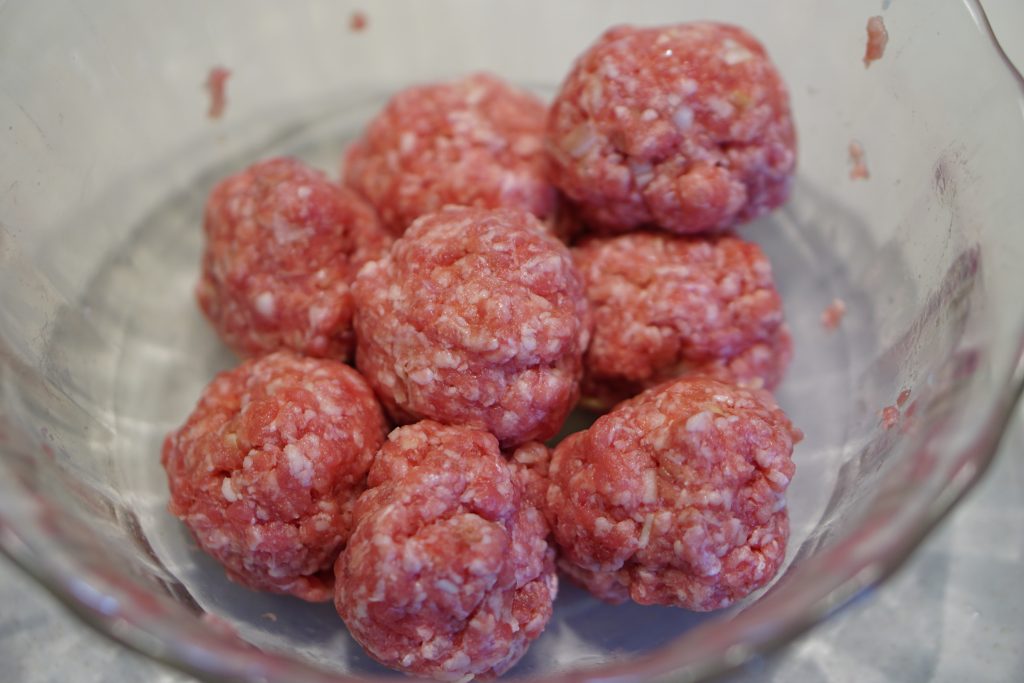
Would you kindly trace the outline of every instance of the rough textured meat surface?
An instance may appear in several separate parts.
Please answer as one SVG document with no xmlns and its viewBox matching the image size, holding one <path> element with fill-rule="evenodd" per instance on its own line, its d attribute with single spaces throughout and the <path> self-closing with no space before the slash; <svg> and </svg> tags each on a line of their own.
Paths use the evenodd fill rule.
<svg viewBox="0 0 1024 683">
<path fill-rule="evenodd" d="M 555 435 L 577 399 L 583 352 L 589 340 L 589 317 L 583 287 L 567 247 L 545 232 L 535 217 L 520 210 L 490 210 L 462 207 L 423 216 L 396 242 L 388 256 L 363 268 L 353 288 L 356 303 L 357 365 L 395 419 L 404 423 L 427 417 L 448 424 L 464 424 L 493 432 L 506 447 Z"/>
<path fill-rule="evenodd" d="M 603 409 L 652 386 L 686 374 L 709 374 L 727 381 L 771 388 L 780 382 L 791 357 L 792 343 L 783 323 L 783 312 L 768 259 L 757 245 L 731 235 L 698 237 L 649 232 L 588 239 L 573 249 L 573 258 L 583 278 L 594 321 L 594 333 L 585 356 L 584 400 L 588 407 Z"/>
<path fill-rule="evenodd" d="M 766 391 L 745 389 L 706 378 L 686 378 L 646 392 L 599 418 L 588 430 L 569 436 L 556 447 L 548 464 L 541 460 L 528 467 L 549 481 L 543 507 L 561 554 L 558 566 L 600 598 L 614 603 L 630 598 L 639 603 L 672 605 L 699 611 L 721 609 L 768 583 L 784 558 L 789 529 L 784 495 L 795 469 L 791 458 L 792 446 L 801 436 Z"/>
<path fill-rule="evenodd" d="M 867 34 L 867 40 L 863 59 L 865 68 L 869 67 L 871 63 L 879 59 L 883 56 L 888 40 L 888 34 L 882 16 L 874 16 L 868 19 L 866 28 Z"/>
<path fill-rule="evenodd" d="M 585 222 L 597 231 L 620 232 L 651 224 L 679 233 L 719 230 L 753 219 L 782 204 L 788 196 L 796 161 L 796 142 L 786 86 L 762 47 L 752 36 L 738 27 L 712 23 L 695 23 L 653 28 L 616 27 L 608 31 L 578 59 L 552 105 L 547 122 L 547 146 L 553 160 L 552 179 L 579 207 Z"/>
<path fill-rule="evenodd" d="M 367 473 L 387 431 L 384 416 L 369 387 L 355 370 L 337 361 L 299 357 L 290 352 L 276 352 L 218 375 L 206 389 L 185 424 L 165 439 L 162 458 L 171 494 L 169 510 L 186 524 L 202 548 L 224 566 L 230 578 L 251 588 L 289 594 L 311 601 L 330 600 L 333 589 L 332 565 L 352 530 L 352 512 L 357 496 L 364 490 Z"/>
<path fill-rule="evenodd" d="M 523 499 L 522 491 L 492 435 L 477 430 L 425 421 L 392 431 L 370 472 L 367 489 L 356 506 L 356 526 L 346 551 L 338 558 L 335 605 L 355 639 L 379 662 L 404 672 L 441 679 L 490 678 L 501 674 L 516 663 L 549 621 L 557 588 L 553 552 L 546 540 L 548 532 L 542 515 Z"/>
<path fill-rule="evenodd" d="M 548 163 L 543 147 L 545 107 L 538 99 L 488 74 L 475 74 L 452 82 L 412 87 L 396 94 L 368 127 L 363 137 L 346 151 L 343 174 L 346 183 L 371 201 L 387 228 L 399 235 L 419 216 L 439 210 L 447 204 L 492 208 L 506 207 L 523 209 L 544 220 L 555 216 L 557 194 L 548 177 Z"/>
<path fill-rule="evenodd" d="M 264 161 L 220 182 L 212 191 L 206 207 L 204 227 L 206 242 L 197 294 L 199 305 L 223 340 L 241 356 L 253 356 L 284 348 L 313 356 L 349 359 L 353 349 L 351 284 L 360 265 L 383 254 L 392 238 L 381 228 L 372 208 L 354 193 L 329 182 L 324 175 L 293 159 L 279 158 Z"/>
</svg>

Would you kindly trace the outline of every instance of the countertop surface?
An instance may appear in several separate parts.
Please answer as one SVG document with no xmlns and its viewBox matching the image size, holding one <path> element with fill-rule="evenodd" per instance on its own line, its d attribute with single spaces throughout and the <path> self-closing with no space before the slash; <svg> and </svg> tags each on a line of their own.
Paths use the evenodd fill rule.
<svg viewBox="0 0 1024 683">
<path fill-rule="evenodd" d="M 1024 561 L 1024 411 L 1020 410 L 1001 448 L 1001 453 L 985 478 L 896 575 L 881 588 L 805 636 L 766 663 L 728 678 L 729 683 L 781 682 L 814 683 L 870 683 L 888 681 L 907 683 L 1006 683 L 1024 680 L 1024 591 L 1020 590 Z M 79 623 L 37 585 L 0 559 L 0 680 L 22 683 L 105 682 L 189 683 L 192 679 L 151 662 L 112 643 Z M 996 31 L 1013 62 L 1024 68 L 1024 3 L 1019 0 L 989 0 L 984 3 Z"/>
</svg>

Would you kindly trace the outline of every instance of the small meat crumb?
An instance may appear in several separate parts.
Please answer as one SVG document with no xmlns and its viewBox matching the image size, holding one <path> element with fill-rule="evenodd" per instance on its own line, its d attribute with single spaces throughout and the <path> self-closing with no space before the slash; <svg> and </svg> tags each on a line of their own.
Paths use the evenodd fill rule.
<svg viewBox="0 0 1024 683">
<path fill-rule="evenodd" d="M 353 32 L 360 32 L 366 29 L 368 22 L 366 15 L 361 11 L 356 10 L 352 14 L 350 20 L 350 30 Z"/>
<path fill-rule="evenodd" d="M 882 409 L 881 414 L 881 424 L 886 430 L 891 429 L 898 424 L 900 416 L 899 409 L 893 404 Z"/>
<path fill-rule="evenodd" d="M 911 390 L 908 388 L 904 388 L 897 397 L 896 406 L 901 409 L 909 399 L 911 395 Z"/>
<path fill-rule="evenodd" d="M 848 148 L 851 167 L 849 175 L 851 180 L 866 179 L 870 178 L 868 169 L 864 158 L 865 156 L 864 148 L 859 142 L 851 141 Z"/>
<path fill-rule="evenodd" d="M 271 622 L 276 622 L 277 618 L 276 614 L 272 612 L 266 612 L 261 615 L 262 618 Z"/>
<path fill-rule="evenodd" d="M 839 298 L 835 298 L 821 313 L 821 323 L 824 328 L 830 332 L 836 330 L 844 317 L 846 310 L 845 302 Z"/>
<path fill-rule="evenodd" d="M 879 59 L 883 56 L 888 40 L 888 33 L 881 16 L 873 16 L 868 20 L 866 29 L 867 33 L 867 42 L 863 60 L 866 68 L 873 62 Z"/>
<path fill-rule="evenodd" d="M 231 74 L 230 70 L 226 68 L 218 66 L 211 69 L 208 75 L 205 85 L 210 94 L 210 104 L 207 116 L 211 119 L 218 119 L 222 117 L 226 107 L 226 83 Z"/>
</svg>

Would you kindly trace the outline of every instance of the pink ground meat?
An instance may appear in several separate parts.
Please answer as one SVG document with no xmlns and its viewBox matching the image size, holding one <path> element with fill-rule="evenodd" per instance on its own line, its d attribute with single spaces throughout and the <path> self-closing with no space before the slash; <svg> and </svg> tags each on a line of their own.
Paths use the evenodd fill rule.
<svg viewBox="0 0 1024 683">
<path fill-rule="evenodd" d="M 888 33 L 883 20 L 882 16 L 874 16 L 868 19 L 866 28 L 867 34 L 867 39 L 863 61 L 866 69 L 871 63 L 880 59 L 883 55 L 888 42 Z"/>
<path fill-rule="evenodd" d="M 683 379 L 645 392 L 598 419 L 588 430 L 569 436 L 556 447 L 548 464 L 535 452 L 532 465 L 519 464 L 549 482 L 542 506 L 561 554 L 558 566 L 604 601 L 619 602 L 631 598 L 638 603 L 672 605 L 699 611 L 722 609 L 768 583 L 784 559 L 789 529 L 784 495 L 795 469 L 791 456 L 793 444 L 802 437 L 766 391 L 744 389 L 702 377 Z"/>
<path fill-rule="evenodd" d="M 589 316 L 582 283 L 567 247 L 546 233 L 533 215 L 510 209 L 490 210 L 462 207 L 420 217 L 382 260 L 366 265 L 353 287 L 356 303 L 357 365 L 394 418 L 403 423 L 425 418 L 484 429 L 496 435 L 504 448 L 555 435 L 577 399 L 583 352 L 589 340 Z"/>
<path fill-rule="evenodd" d="M 651 386 L 685 374 L 709 374 L 726 381 L 771 389 L 780 381 L 791 358 L 792 342 L 783 322 L 783 311 L 768 259 L 757 245 L 732 235 L 690 237 L 650 232 L 639 232 L 623 235 L 588 239 L 573 249 L 573 258 L 584 280 L 594 322 L 593 336 L 585 356 L 584 400 L 588 407 L 604 409 Z"/>
<path fill-rule="evenodd" d="M 205 85 L 210 95 L 210 102 L 208 110 L 208 117 L 211 119 L 218 119 L 222 117 L 226 108 L 227 103 L 226 94 L 226 85 L 231 73 L 229 69 L 222 67 L 212 67 L 209 73 Z"/>
<path fill-rule="evenodd" d="M 371 207 L 351 191 L 329 182 L 324 175 L 291 158 L 265 160 L 217 184 L 207 202 L 204 227 L 206 242 L 197 294 L 199 305 L 226 344 L 243 356 L 253 356 L 279 349 L 291 349 L 306 355 L 349 359 L 353 349 L 351 284 L 360 265 L 383 254 L 392 239 L 381 227 Z"/>
<path fill-rule="evenodd" d="M 436 211 L 449 204 L 491 208 L 507 207 L 523 209 L 544 220 L 555 216 L 557 194 L 548 177 L 548 162 L 543 149 L 545 106 L 536 97 L 511 86 L 495 76 L 481 73 L 451 82 L 412 87 L 395 95 L 368 127 L 363 137 L 348 149 L 344 161 L 344 182 L 367 198 L 377 210 L 386 228 L 399 235 L 419 216 Z"/>
<path fill-rule="evenodd" d="M 355 370 L 337 361 L 299 357 L 290 352 L 276 352 L 218 375 L 206 389 L 185 424 L 165 439 L 162 458 L 171 494 L 169 510 L 186 524 L 202 548 L 224 566 L 230 578 L 251 588 L 289 594 L 311 601 L 330 600 L 333 589 L 332 565 L 352 530 L 352 511 L 376 452 L 386 434 L 385 418 L 369 387 Z"/>
<path fill-rule="evenodd" d="M 782 204 L 788 196 L 796 162 L 796 141 L 786 86 L 760 43 L 739 27 L 713 23 L 693 23 L 655 28 L 616 27 L 608 31 L 578 59 L 552 105 L 547 122 L 547 146 L 553 160 L 553 182 L 580 207 L 583 220 L 598 231 L 620 232 L 651 224 L 679 233 L 720 230 L 751 220 Z"/>
<path fill-rule="evenodd" d="M 356 505 L 356 526 L 345 552 L 338 558 L 335 605 L 354 638 L 379 662 L 410 674 L 450 680 L 473 676 L 492 679 L 514 665 L 543 630 L 550 617 L 557 588 L 553 552 L 546 540 L 548 531 L 542 515 L 527 502 L 493 435 L 473 429 L 425 421 L 393 431 L 379 453 L 368 478 L 369 488 Z"/>
</svg>

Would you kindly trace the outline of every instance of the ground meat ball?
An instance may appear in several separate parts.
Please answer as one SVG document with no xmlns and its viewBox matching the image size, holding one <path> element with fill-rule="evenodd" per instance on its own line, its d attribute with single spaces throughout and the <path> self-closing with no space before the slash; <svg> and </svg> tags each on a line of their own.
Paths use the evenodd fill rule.
<svg viewBox="0 0 1024 683">
<path fill-rule="evenodd" d="M 733 382 L 773 388 L 781 379 L 791 357 L 791 339 L 784 326 L 781 301 L 773 281 L 770 263 L 758 246 L 734 236 L 687 237 L 661 233 L 639 232 L 611 237 L 592 238 L 573 249 L 574 260 L 583 277 L 594 320 L 594 333 L 585 357 L 584 401 L 591 407 L 606 408 L 649 387 L 680 375 L 703 373 Z"/>
<path fill-rule="evenodd" d="M 791 458 L 792 446 L 801 436 L 765 390 L 748 390 L 702 377 L 683 379 L 645 392 L 598 419 L 590 429 L 569 436 L 555 448 L 548 469 L 549 485 L 543 508 L 561 552 L 560 567 L 602 599 L 615 603 L 630 598 L 639 603 L 672 605 L 699 611 L 721 609 L 764 585 L 773 577 L 784 557 L 789 528 L 784 495 L 795 468 Z"/>
<path fill-rule="evenodd" d="M 548 162 L 543 149 L 545 106 L 536 98 L 488 74 L 476 74 L 452 82 L 413 87 L 398 93 L 369 125 L 364 136 L 347 150 L 344 162 L 345 182 L 370 200 L 391 232 L 401 234 L 414 219 L 450 204 L 490 208 L 509 207 L 527 210 L 543 220 L 555 215 L 556 192 L 548 180 Z"/>
<path fill-rule="evenodd" d="M 541 514 L 523 500 L 522 491 L 492 435 L 477 430 L 425 421 L 392 431 L 369 474 L 369 490 L 360 497 L 356 510 L 357 523 L 347 549 L 337 560 L 336 606 L 353 636 L 379 662 L 408 673 L 442 679 L 489 678 L 502 674 L 519 660 L 550 619 L 557 586 L 552 550 L 546 540 L 548 530 Z"/>
<path fill-rule="evenodd" d="M 251 356 L 286 348 L 308 355 L 349 359 L 353 349 L 351 284 L 361 264 L 384 253 L 392 239 L 380 226 L 372 208 L 351 191 L 328 182 L 324 175 L 291 158 L 276 158 L 259 163 L 217 184 L 208 200 L 205 218 L 206 243 L 197 293 L 198 303 L 223 340 L 240 355 Z"/>
<path fill-rule="evenodd" d="M 547 145 L 553 160 L 553 182 L 579 205 L 584 220 L 597 230 L 616 233 L 652 223 L 677 233 L 720 230 L 754 218 L 783 203 L 788 196 L 796 159 L 795 133 L 785 85 L 758 41 L 738 27 L 712 23 L 694 23 L 643 29 L 626 26 L 612 28 L 578 59 L 551 107 L 547 125 Z"/>
<path fill-rule="evenodd" d="M 169 510 L 187 525 L 203 549 L 224 565 L 230 578 L 251 588 L 289 594 L 311 601 L 330 600 L 333 589 L 332 565 L 351 532 L 354 501 L 364 489 L 367 472 L 387 430 L 383 414 L 369 387 L 355 370 L 337 361 L 299 357 L 290 352 L 276 352 L 218 375 L 206 389 L 185 424 L 165 439 L 162 458 L 171 493 Z"/>
<path fill-rule="evenodd" d="M 589 317 L 582 284 L 566 246 L 544 232 L 536 218 L 525 212 L 507 209 L 491 210 L 461 207 L 423 216 L 396 243 L 388 256 L 363 268 L 355 284 L 357 365 L 395 419 L 404 423 L 427 417 L 448 424 L 464 424 L 493 432 L 505 447 L 554 436 L 578 398 L 578 384 L 582 371 L 582 354 L 589 340 Z"/>
</svg>

